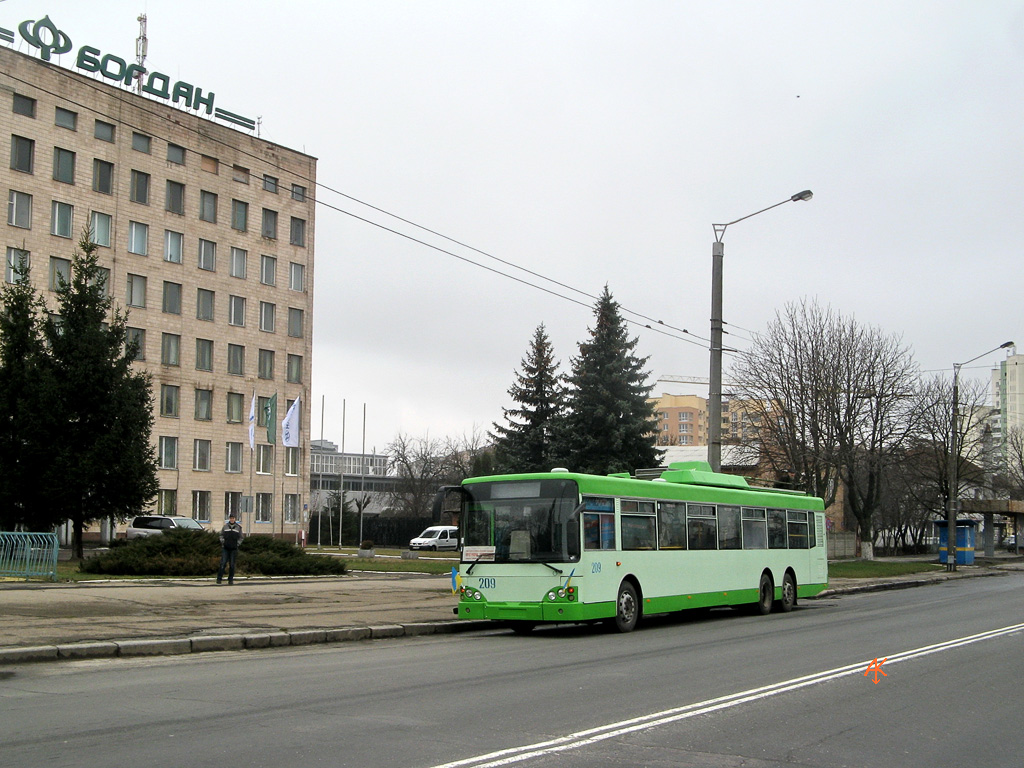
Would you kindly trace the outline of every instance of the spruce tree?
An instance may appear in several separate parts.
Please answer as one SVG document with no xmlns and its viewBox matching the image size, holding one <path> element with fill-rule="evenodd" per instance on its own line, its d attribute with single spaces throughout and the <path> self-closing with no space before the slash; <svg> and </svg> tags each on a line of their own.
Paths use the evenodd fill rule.
<svg viewBox="0 0 1024 768">
<path fill-rule="evenodd" d="M 50 457 L 46 441 L 40 439 L 40 420 L 45 417 L 41 394 L 42 375 L 41 366 L 45 351 L 42 338 L 41 319 L 44 315 L 44 305 L 31 284 L 27 258 L 12 265 L 16 281 L 0 288 L 0 530 L 9 530 L 19 526 L 39 531 L 32 516 L 38 511 L 39 492 Z"/>
<path fill-rule="evenodd" d="M 571 470 L 599 474 L 630 472 L 638 468 L 658 466 L 661 451 L 655 448 L 654 407 L 649 401 L 651 386 L 645 384 L 648 374 L 644 369 L 648 359 L 635 357 L 634 351 L 639 339 L 629 340 L 625 321 L 619 313 L 619 306 L 606 286 L 595 307 L 595 324 L 588 340 L 579 344 L 579 356 L 573 359 L 564 419 L 560 420 L 558 432 L 558 452 L 564 465 Z"/>
<path fill-rule="evenodd" d="M 53 523 L 72 521 L 75 553 L 81 557 L 83 527 L 102 519 L 123 519 L 142 512 L 157 492 L 156 461 L 151 439 L 153 421 L 150 376 L 133 368 L 136 346 L 127 342 L 127 313 L 113 306 L 106 285 L 106 271 L 98 266 L 97 246 L 84 233 L 72 258 L 70 283 L 61 280 L 57 290 L 57 315 L 48 317 L 43 327 L 50 352 L 47 360 L 50 371 L 48 393 L 52 416 L 49 426 L 56 435 L 52 445 L 52 480 L 47 489 L 47 513 Z"/>
<path fill-rule="evenodd" d="M 521 370 L 515 373 L 515 382 L 508 392 L 518 407 L 503 409 L 505 424 L 495 423 L 492 438 L 495 443 L 495 469 L 500 472 L 547 471 L 553 467 L 555 459 L 552 448 L 554 423 L 561 416 L 563 397 L 563 376 L 558 372 L 559 364 L 554 358 L 553 348 L 542 323 L 535 331 L 527 355 L 521 362 Z"/>
</svg>

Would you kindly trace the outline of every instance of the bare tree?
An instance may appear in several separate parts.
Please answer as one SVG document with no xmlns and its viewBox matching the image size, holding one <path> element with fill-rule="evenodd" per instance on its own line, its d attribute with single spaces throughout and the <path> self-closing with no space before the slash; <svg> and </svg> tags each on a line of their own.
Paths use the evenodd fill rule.
<svg viewBox="0 0 1024 768">
<path fill-rule="evenodd" d="M 448 484 L 458 484 L 464 479 L 493 473 L 495 458 L 493 445 L 489 441 L 487 433 L 475 424 L 470 433 L 446 438 L 443 450 L 447 456 L 447 470 L 445 479 Z"/>
<path fill-rule="evenodd" d="M 893 464 L 902 458 L 904 449 L 915 430 L 917 414 L 912 404 L 918 372 L 909 350 L 899 338 L 876 329 L 859 326 L 852 318 L 840 324 L 835 372 L 838 376 L 831 409 L 836 421 L 835 433 L 839 440 L 837 457 L 840 474 L 847 492 L 847 504 L 858 523 L 862 554 L 865 559 L 873 559 L 874 515 L 881 507 L 885 490 L 884 478 Z"/>
<path fill-rule="evenodd" d="M 1012 500 L 1024 500 L 1024 427 L 1012 427 L 1005 431 L 1003 444 L 1005 464 L 1002 468 L 1004 473 L 1003 479 L 1004 489 Z"/>
<path fill-rule="evenodd" d="M 913 471 L 906 474 L 905 479 L 918 504 L 930 513 L 944 518 L 950 496 L 950 470 L 953 457 L 952 438 L 952 382 L 937 376 L 920 382 L 914 404 L 917 415 L 917 433 L 906 449 L 914 457 Z M 987 395 L 985 387 L 975 380 L 959 384 L 959 412 L 957 441 L 959 446 L 957 493 L 964 486 L 986 486 L 993 471 L 993 455 L 989 444 L 988 419 L 991 409 L 985 405 Z"/>
<path fill-rule="evenodd" d="M 886 471 L 897 461 L 914 430 L 912 399 L 917 372 L 910 353 L 898 338 L 839 315 L 814 301 L 787 305 L 735 365 L 733 375 L 740 397 L 760 408 L 756 438 L 776 472 L 790 476 L 797 487 L 824 498 L 827 504 L 835 500 L 837 481 L 843 482 L 848 509 L 856 519 L 864 558 L 873 558 L 874 517 L 883 502 Z"/>
<path fill-rule="evenodd" d="M 826 374 L 829 363 L 829 345 L 826 332 L 833 319 L 830 313 L 813 304 L 789 304 L 769 325 L 764 334 L 757 334 L 753 348 L 741 355 L 732 368 L 731 379 L 736 382 L 733 393 L 742 403 L 756 426 L 752 437 L 759 445 L 767 462 L 777 477 L 786 478 L 789 486 L 822 497 L 829 506 L 836 497 L 838 470 L 834 455 L 837 440 L 834 433 L 834 421 L 825 414 L 826 389 L 833 386 Z"/>
<path fill-rule="evenodd" d="M 396 476 L 397 480 L 390 494 L 389 502 L 398 515 L 408 517 L 425 517 L 430 515 L 432 500 L 439 486 L 444 485 L 450 474 L 449 455 L 442 441 L 426 435 L 415 438 L 400 432 L 386 448 L 389 459 L 389 473 Z"/>
</svg>

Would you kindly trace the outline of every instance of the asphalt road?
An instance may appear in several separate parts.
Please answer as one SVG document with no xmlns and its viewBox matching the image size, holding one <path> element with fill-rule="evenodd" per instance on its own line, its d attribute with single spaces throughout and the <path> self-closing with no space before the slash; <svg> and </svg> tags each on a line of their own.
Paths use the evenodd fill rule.
<svg viewBox="0 0 1024 768">
<path fill-rule="evenodd" d="M 1020 766 L 1020 694 L 1024 665 L 1024 573 L 997 578 L 968 579 L 915 589 L 805 601 L 793 614 L 756 617 L 725 610 L 673 619 L 655 619 L 629 636 L 574 625 L 541 629 L 524 638 L 502 631 L 163 658 L 96 660 L 8 667 L 0 680 L 0 766 L 75 766 L 97 768 L 113 765 L 434 767 L 520 765 L 542 768 L 625 766 Z M 876 684 L 867 668 L 872 659 L 885 660 Z"/>
</svg>

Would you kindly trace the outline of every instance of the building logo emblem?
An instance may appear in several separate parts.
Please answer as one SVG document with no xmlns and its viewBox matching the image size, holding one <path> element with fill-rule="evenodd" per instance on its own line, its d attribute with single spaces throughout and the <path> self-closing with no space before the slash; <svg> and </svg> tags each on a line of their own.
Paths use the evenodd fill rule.
<svg viewBox="0 0 1024 768">
<path fill-rule="evenodd" d="M 19 26 L 19 31 L 24 40 L 34 47 L 38 48 L 42 59 L 48 61 L 52 53 L 62 54 L 71 51 L 72 43 L 69 37 L 55 26 L 47 16 L 37 21 L 30 20 L 22 22 Z"/>
</svg>

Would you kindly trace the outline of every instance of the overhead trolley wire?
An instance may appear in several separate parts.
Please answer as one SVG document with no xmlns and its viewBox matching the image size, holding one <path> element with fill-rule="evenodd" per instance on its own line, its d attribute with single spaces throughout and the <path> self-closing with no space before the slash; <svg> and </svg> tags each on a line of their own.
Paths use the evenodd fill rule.
<svg viewBox="0 0 1024 768">
<path fill-rule="evenodd" d="M 598 297 L 585 291 L 499 257 L 343 192 L 329 185 L 311 178 L 238 146 L 190 127 L 180 126 L 209 142 L 213 142 L 264 165 L 293 176 L 310 184 L 481 255 L 536 278 L 596 301 Z M 591 305 L 538 284 L 503 271 L 457 253 L 327 202 L 314 194 L 312 202 L 423 246 L 553 296 L 589 309 Z M 703 347 L 701 342 L 710 343 L 709 339 L 648 316 L 619 304 L 621 310 L 640 319 L 623 318 L 626 322 L 675 339 Z M 134 125 L 120 117 L 107 114 L 92 105 L 83 103 L 63 94 L 54 92 L 9 73 L 4 73 L 9 79 L 120 124 L 141 131 L 142 127 Z M 98 93 L 107 93 L 110 86 L 81 75 L 86 84 Z M 138 107 L 143 111 L 160 120 L 166 119 L 164 112 Z M 165 136 L 157 136 L 166 142 L 176 144 Z M 114 88 L 119 95 L 122 89 Z"/>
</svg>

